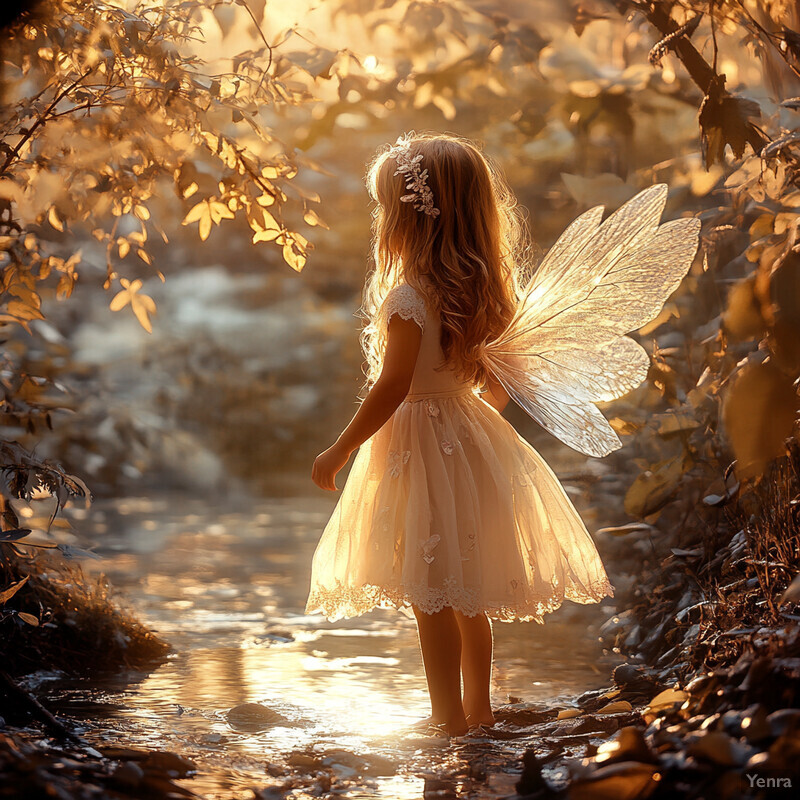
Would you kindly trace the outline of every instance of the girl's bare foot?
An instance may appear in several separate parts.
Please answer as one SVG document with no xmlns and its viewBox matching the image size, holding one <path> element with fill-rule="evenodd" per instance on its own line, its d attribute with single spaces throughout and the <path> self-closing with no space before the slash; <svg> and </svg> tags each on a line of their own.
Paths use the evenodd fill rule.
<svg viewBox="0 0 800 800">
<path fill-rule="evenodd" d="M 465 719 L 470 730 L 480 727 L 485 727 L 490 728 L 497 722 L 490 708 L 489 710 L 479 714 L 467 714 Z"/>
<path fill-rule="evenodd" d="M 462 718 L 437 726 L 444 730 L 450 737 L 457 737 L 464 736 L 469 731 L 469 727 L 465 718 L 461 717 Z"/>
<path fill-rule="evenodd" d="M 431 715 L 408 726 L 407 730 L 418 731 L 425 731 L 428 727 L 440 724 L 440 721 L 436 719 Z"/>
</svg>

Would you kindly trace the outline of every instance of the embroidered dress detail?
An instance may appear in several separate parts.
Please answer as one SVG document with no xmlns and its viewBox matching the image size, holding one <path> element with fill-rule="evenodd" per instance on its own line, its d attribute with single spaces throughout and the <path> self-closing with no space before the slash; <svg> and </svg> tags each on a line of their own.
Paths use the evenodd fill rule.
<svg viewBox="0 0 800 800">
<path fill-rule="evenodd" d="M 411 286 L 407 284 L 399 284 L 389 291 L 381 307 L 378 317 L 386 326 L 395 313 L 405 320 L 413 319 L 424 332 L 425 327 L 426 309 L 424 298 Z"/>
</svg>

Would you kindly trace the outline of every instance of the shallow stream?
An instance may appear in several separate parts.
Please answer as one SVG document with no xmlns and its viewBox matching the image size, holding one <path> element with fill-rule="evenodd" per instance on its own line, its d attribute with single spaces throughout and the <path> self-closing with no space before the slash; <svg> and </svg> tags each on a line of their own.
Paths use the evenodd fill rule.
<svg viewBox="0 0 800 800">
<path fill-rule="evenodd" d="M 269 773 L 269 764 L 284 764 L 290 753 L 335 750 L 386 757 L 397 765 L 396 775 L 375 778 L 344 795 L 353 798 L 421 798 L 424 776 L 463 756 L 463 747 L 448 747 L 447 741 L 403 731 L 430 712 L 414 622 L 400 612 L 378 610 L 357 619 L 333 623 L 303 614 L 313 550 L 336 497 L 322 496 L 217 502 L 173 496 L 132 497 L 95 503 L 79 526 L 95 540 L 102 559 L 86 564 L 87 572 L 104 572 L 121 592 L 124 602 L 143 620 L 171 643 L 175 655 L 151 674 L 85 685 L 53 681 L 50 697 L 57 710 L 79 720 L 92 744 L 169 749 L 196 761 L 200 773 L 185 785 L 208 798 L 253 797 L 248 790 L 277 782 Z M 497 622 L 493 699 L 499 706 L 511 696 L 550 704 L 605 683 L 609 667 L 598 665 L 600 650 L 589 630 L 605 617 L 600 609 L 567 603 L 544 624 Z M 245 730 L 229 723 L 226 712 L 241 703 L 260 703 L 287 720 L 261 730 Z M 512 794 L 515 777 L 501 770 L 484 784 L 483 797 Z M 519 764 L 512 740 L 469 744 L 497 748 L 499 759 Z"/>
</svg>

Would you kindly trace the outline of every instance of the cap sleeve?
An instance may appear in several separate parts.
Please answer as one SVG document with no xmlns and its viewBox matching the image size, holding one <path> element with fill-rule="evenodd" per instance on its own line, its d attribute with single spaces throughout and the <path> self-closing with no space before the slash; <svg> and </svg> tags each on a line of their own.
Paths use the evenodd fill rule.
<svg viewBox="0 0 800 800">
<path fill-rule="evenodd" d="M 407 284 L 399 284 L 389 291 L 380 309 L 379 318 L 387 327 L 392 315 L 397 314 L 405 320 L 413 319 L 424 332 L 426 309 L 424 298 L 415 288 Z"/>
</svg>

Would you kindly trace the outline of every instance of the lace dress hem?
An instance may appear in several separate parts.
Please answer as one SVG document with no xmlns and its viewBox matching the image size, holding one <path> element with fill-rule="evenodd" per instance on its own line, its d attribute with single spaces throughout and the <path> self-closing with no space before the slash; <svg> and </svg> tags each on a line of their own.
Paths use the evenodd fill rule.
<svg viewBox="0 0 800 800">
<path fill-rule="evenodd" d="M 486 613 L 488 617 L 502 622 L 521 621 L 534 621 L 543 625 L 545 615 L 559 608 L 565 599 L 581 604 L 592 604 L 600 602 L 604 597 L 614 597 L 613 585 L 606 579 L 589 586 L 567 587 L 563 593 L 556 592 L 546 596 L 526 599 L 520 602 L 494 603 L 481 601 L 477 591 L 452 585 L 439 588 L 420 586 L 390 588 L 367 584 L 354 587 L 340 586 L 329 590 L 317 589 L 308 598 L 306 613 L 322 613 L 331 621 L 358 616 L 376 608 L 391 608 L 397 610 L 414 606 L 428 614 L 440 612 L 446 607 L 450 607 L 468 617 L 473 617 L 480 613 Z"/>
</svg>

